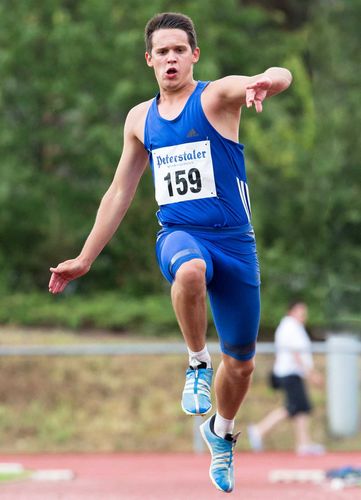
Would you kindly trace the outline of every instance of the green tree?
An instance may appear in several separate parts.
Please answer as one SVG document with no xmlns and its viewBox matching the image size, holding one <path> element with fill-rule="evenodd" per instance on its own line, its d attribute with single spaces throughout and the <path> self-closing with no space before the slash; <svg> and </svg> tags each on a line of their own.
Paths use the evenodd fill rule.
<svg viewBox="0 0 361 500">
<path fill-rule="evenodd" d="M 144 63 L 143 26 L 154 13 L 168 10 L 183 11 L 195 20 L 202 56 L 195 70 L 195 78 L 212 79 L 229 74 L 256 74 L 270 66 L 283 65 L 293 70 L 294 83 L 286 93 L 266 103 L 264 113 L 256 116 L 253 110 L 244 110 L 239 139 L 244 142 L 263 279 L 263 322 L 270 325 L 276 322 L 290 296 L 301 293 L 311 303 L 315 320 L 328 320 L 333 310 L 338 317 L 355 316 L 359 302 L 359 277 L 356 273 L 360 242 L 360 218 L 358 129 L 355 125 L 360 114 L 358 103 L 360 71 L 356 56 L 360 38 L 357 22 L 361 0 L 342 0 L 313 2 L 250 0 L 199 0 L 195 2 L 158 0 L 148 3 L 141 0 L 79 0 L 3 1 L 0 5 L 0 146 L 1 160 L 0 209 L 0 291 L 44 289 L 48 280 L 48 266 L 76 255 L 90 230 L 100 198 L 112 179 L 122 147 L 122 129 L 127 112 L 135 104 L 156 94 L 157 88 L 152 72 Z M 162 291 L 167 286 L 160 276 L 154 257 L 154 240 L 157 229 L 151 173 L 147 172 L 121 229 L 97 260 L 91 273 L 75 284 L 81 293 L 118 289 L 137 295 Z"/>
</svg>

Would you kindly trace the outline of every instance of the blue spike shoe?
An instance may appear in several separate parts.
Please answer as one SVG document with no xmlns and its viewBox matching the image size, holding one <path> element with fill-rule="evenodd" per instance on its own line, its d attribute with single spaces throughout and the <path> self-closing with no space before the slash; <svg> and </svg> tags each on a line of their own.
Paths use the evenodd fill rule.
<svg viewBox="0 0 361 500">
<path fill-rule="evenodd" d="M 215 414 L 200 426 L 200 432 L 210 451 L 212 456 L 209 472 L 210 478 L 216 488 L 224 492 L 231 492 L 234 487 L 234 478 L 233 455 L 234 448 L 240 433 L 235 435 L 227 434 L 224 439 L 218 436 L 214 432 L 214 424 Z"/>
<path fill-rule="evenodd" d="M 190 366 L 186 372 L 186 380 L 182 396 L 182 408 L 185 413 L 189 415 L 204 415 L 210 411 L 212 407 L 211 400 L 211 388 L 213 373 L 213 368 L 207 368 L 206 362 L 203 362 L 194 367 Z"/>
</svg>

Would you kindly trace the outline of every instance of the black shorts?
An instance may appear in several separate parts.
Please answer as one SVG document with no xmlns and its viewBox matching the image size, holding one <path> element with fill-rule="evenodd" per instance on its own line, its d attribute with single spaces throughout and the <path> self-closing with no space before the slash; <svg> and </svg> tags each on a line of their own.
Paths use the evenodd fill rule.
<svg viewBox="0 0 361 500">
<path fill-rule="evenodd" d="M 297 375 L 292 375 L 284 377 L 279 377 L 280 388 L 285 392 L 285 406 L 287 410 L 290 417 L 292 417 L 300 413 L 310 413 L 312 409 L 312 406 L 309 399 L 306 388 L 303 378 Z"/>
</svg>

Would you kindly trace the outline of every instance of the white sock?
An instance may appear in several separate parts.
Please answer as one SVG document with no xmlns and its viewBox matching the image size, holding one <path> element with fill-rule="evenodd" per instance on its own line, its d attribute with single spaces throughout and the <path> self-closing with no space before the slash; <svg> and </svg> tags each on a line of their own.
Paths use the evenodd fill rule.
<svg viewBox="0 0 361 500">
<path fill-rule="evenodd" d="M 234 419 L 230 420 L 223 417 L 217 413 L 216 412 L 214 423 L 214 431 L 216 435 L 222 438 L 223 438 L 228 434 L 233 434 L 234 426 Z"/>
<path fill-rule="evenodd" d="M 189 355 L 189 365 L 192 366 L 197 366 L 200 362 L 204 362 L 207 364 L 207 368 L 211 368 L 211 358 L 207 348 L 207 346 L 205 346 L 201 351 L 195 352 L 191 350 L 187 347 L 187 348 Z"/>
</svg>

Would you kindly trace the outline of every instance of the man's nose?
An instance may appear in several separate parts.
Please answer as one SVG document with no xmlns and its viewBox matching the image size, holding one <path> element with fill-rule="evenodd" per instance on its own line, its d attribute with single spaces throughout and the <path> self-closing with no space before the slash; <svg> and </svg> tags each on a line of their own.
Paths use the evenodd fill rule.
<svg viewBox="0 0 361 500">
<path fill-rule="evenodd" d="M 175 62 L 177 59 L 177 55 L 175 51 L 169 51 L 168 56 L 168 62 Z"/>
</svg>

